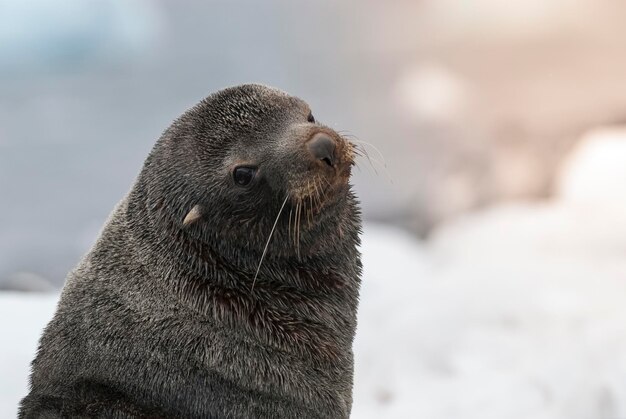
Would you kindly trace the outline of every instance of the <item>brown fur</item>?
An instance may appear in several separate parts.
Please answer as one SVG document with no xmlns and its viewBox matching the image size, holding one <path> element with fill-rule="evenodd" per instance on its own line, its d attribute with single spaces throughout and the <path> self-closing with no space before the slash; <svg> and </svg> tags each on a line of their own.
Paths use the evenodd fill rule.
<svg viewBox="0 0 626 419">
<path fill-rule="evenodd" d="M 361 268 L 358 250 L 360 223 L 358 206 L 348 183 L 353 156 L 352 145 L 329 128 L 311 121 L 307 104 L 278 90 L 256 85 L 243 85 L 213 94 L 177 119 L 158 141 L 131 191 L 116 208 L 96 244 L 68 277 L 56 314 L 44 332 L 33 368 L 30 393 L 21 403 L 20 418 L 49 417 L 348 418 L 352 406 L 353 345 Z M 309 137 L 321 131 L 336 141 L 336 164 L 330 166 L 312 158 L 306 146 Z M 259 168 L 251 186 L 242 187 L 233 183 L 233 168 L 243 163 Z M 265 259 L 259 263 L 267 245 Z"/>
</svg>

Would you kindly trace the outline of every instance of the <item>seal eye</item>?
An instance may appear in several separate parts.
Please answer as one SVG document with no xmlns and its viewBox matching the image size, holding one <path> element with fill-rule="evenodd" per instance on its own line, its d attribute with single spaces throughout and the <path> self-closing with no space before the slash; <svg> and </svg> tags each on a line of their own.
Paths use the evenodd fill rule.
<svg viewBox="0 0 626 419">
<path fill-rule="evenodd" d="M 245 166 L 235 167 L 233 174 L 233 178 L 235 183 L 240 186 L 246 186 L 250 184 L 254 178 L 256 173 L 256 168 L 252 167 Z"/>
<path fill-rule="evenodd" d="M 311 123 L 315 123 L 316 122 L 314 117 L 312 113 L 310 112 L 307 118 L 307 121 Z"/>
</svg>

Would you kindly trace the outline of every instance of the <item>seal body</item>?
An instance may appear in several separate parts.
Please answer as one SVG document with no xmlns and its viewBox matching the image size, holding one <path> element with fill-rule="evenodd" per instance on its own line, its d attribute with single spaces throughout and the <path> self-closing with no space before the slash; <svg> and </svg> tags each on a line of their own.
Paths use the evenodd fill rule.
<svg viewBox="0 0 626 419">
<path fill-rule="evenodd" d="M 131 191 L 117 206 L 92 249 L 67 278 L 56 313 L 44 331 L 32 368 L 30 391 L 20 404 L 20 418 L 48 417 L 348 418 L 352 405 L 353 350 L 361 266 L 358 251 L 360 220 L 358 205 L 348 182 L 354 155 L 351 143 L 329 128 L 315 122 L 305 101 L 261 85 L 243 85 L 216 92 L 185 113 L 166 130 L 148 157 Z"/>
</svg>

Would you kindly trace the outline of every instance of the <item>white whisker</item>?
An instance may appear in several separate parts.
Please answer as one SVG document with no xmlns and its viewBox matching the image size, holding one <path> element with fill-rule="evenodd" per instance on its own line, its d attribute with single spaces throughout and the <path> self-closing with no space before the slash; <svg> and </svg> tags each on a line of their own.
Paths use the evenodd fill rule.
<svg viewBox="0 0 626 419">
<path fill-rule="evenodd" d="M 280 216 L 289 197 L 289 195 L 287 195 L 282 205 L 276 218 L 263 251 L 261 258 L 254 277 L 251 289 L 251 293 L 253 291 L 255 283 L 261 267 L 263 261 L 269 246 L 272 237 L 278 222 Z"/>
</svg>

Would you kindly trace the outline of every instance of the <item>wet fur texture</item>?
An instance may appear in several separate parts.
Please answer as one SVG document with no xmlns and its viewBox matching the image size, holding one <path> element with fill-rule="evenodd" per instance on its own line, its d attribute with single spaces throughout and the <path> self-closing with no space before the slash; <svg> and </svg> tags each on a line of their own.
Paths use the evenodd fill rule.
<svg viewBox="0 0 626 419">
<path fill-rule="evenodd" d="M 32 368 L 30 393 L 22 400 L 19 415 L 23 418 L 93 417 L 136 418 L 347 418 L 352 406 L 353 346 L 361 268 L 358 250 L 360 223 L 358 206 L 348 184 L 349 164 L 333 176 L 309 162 L 302 144 L 313 132 L 322 131 L 344 142 L 332 129 L 307 121 L 308 104 L 281 91 L 257 85 L 244 85 L 216 92 L 185 113 L 166 130 L 153 149 L 131 191 L 116 207 L 94 247 L 68 276 L 57 311 L 44 332 Z M 233 184 L 232 167 L 251 161 L 259 167 L 253 186 L 246 188 Z M 286 197 L 290 196 L 278 223 L 253 289 L 252 280 L 272 226 Z M 189 227 L 181 225 L 186 214 L 198 204 L 203 216 Z M 322 186 L 325 179 L 325 191 L 311 198 L 311 191 Z"/>
</svg>

